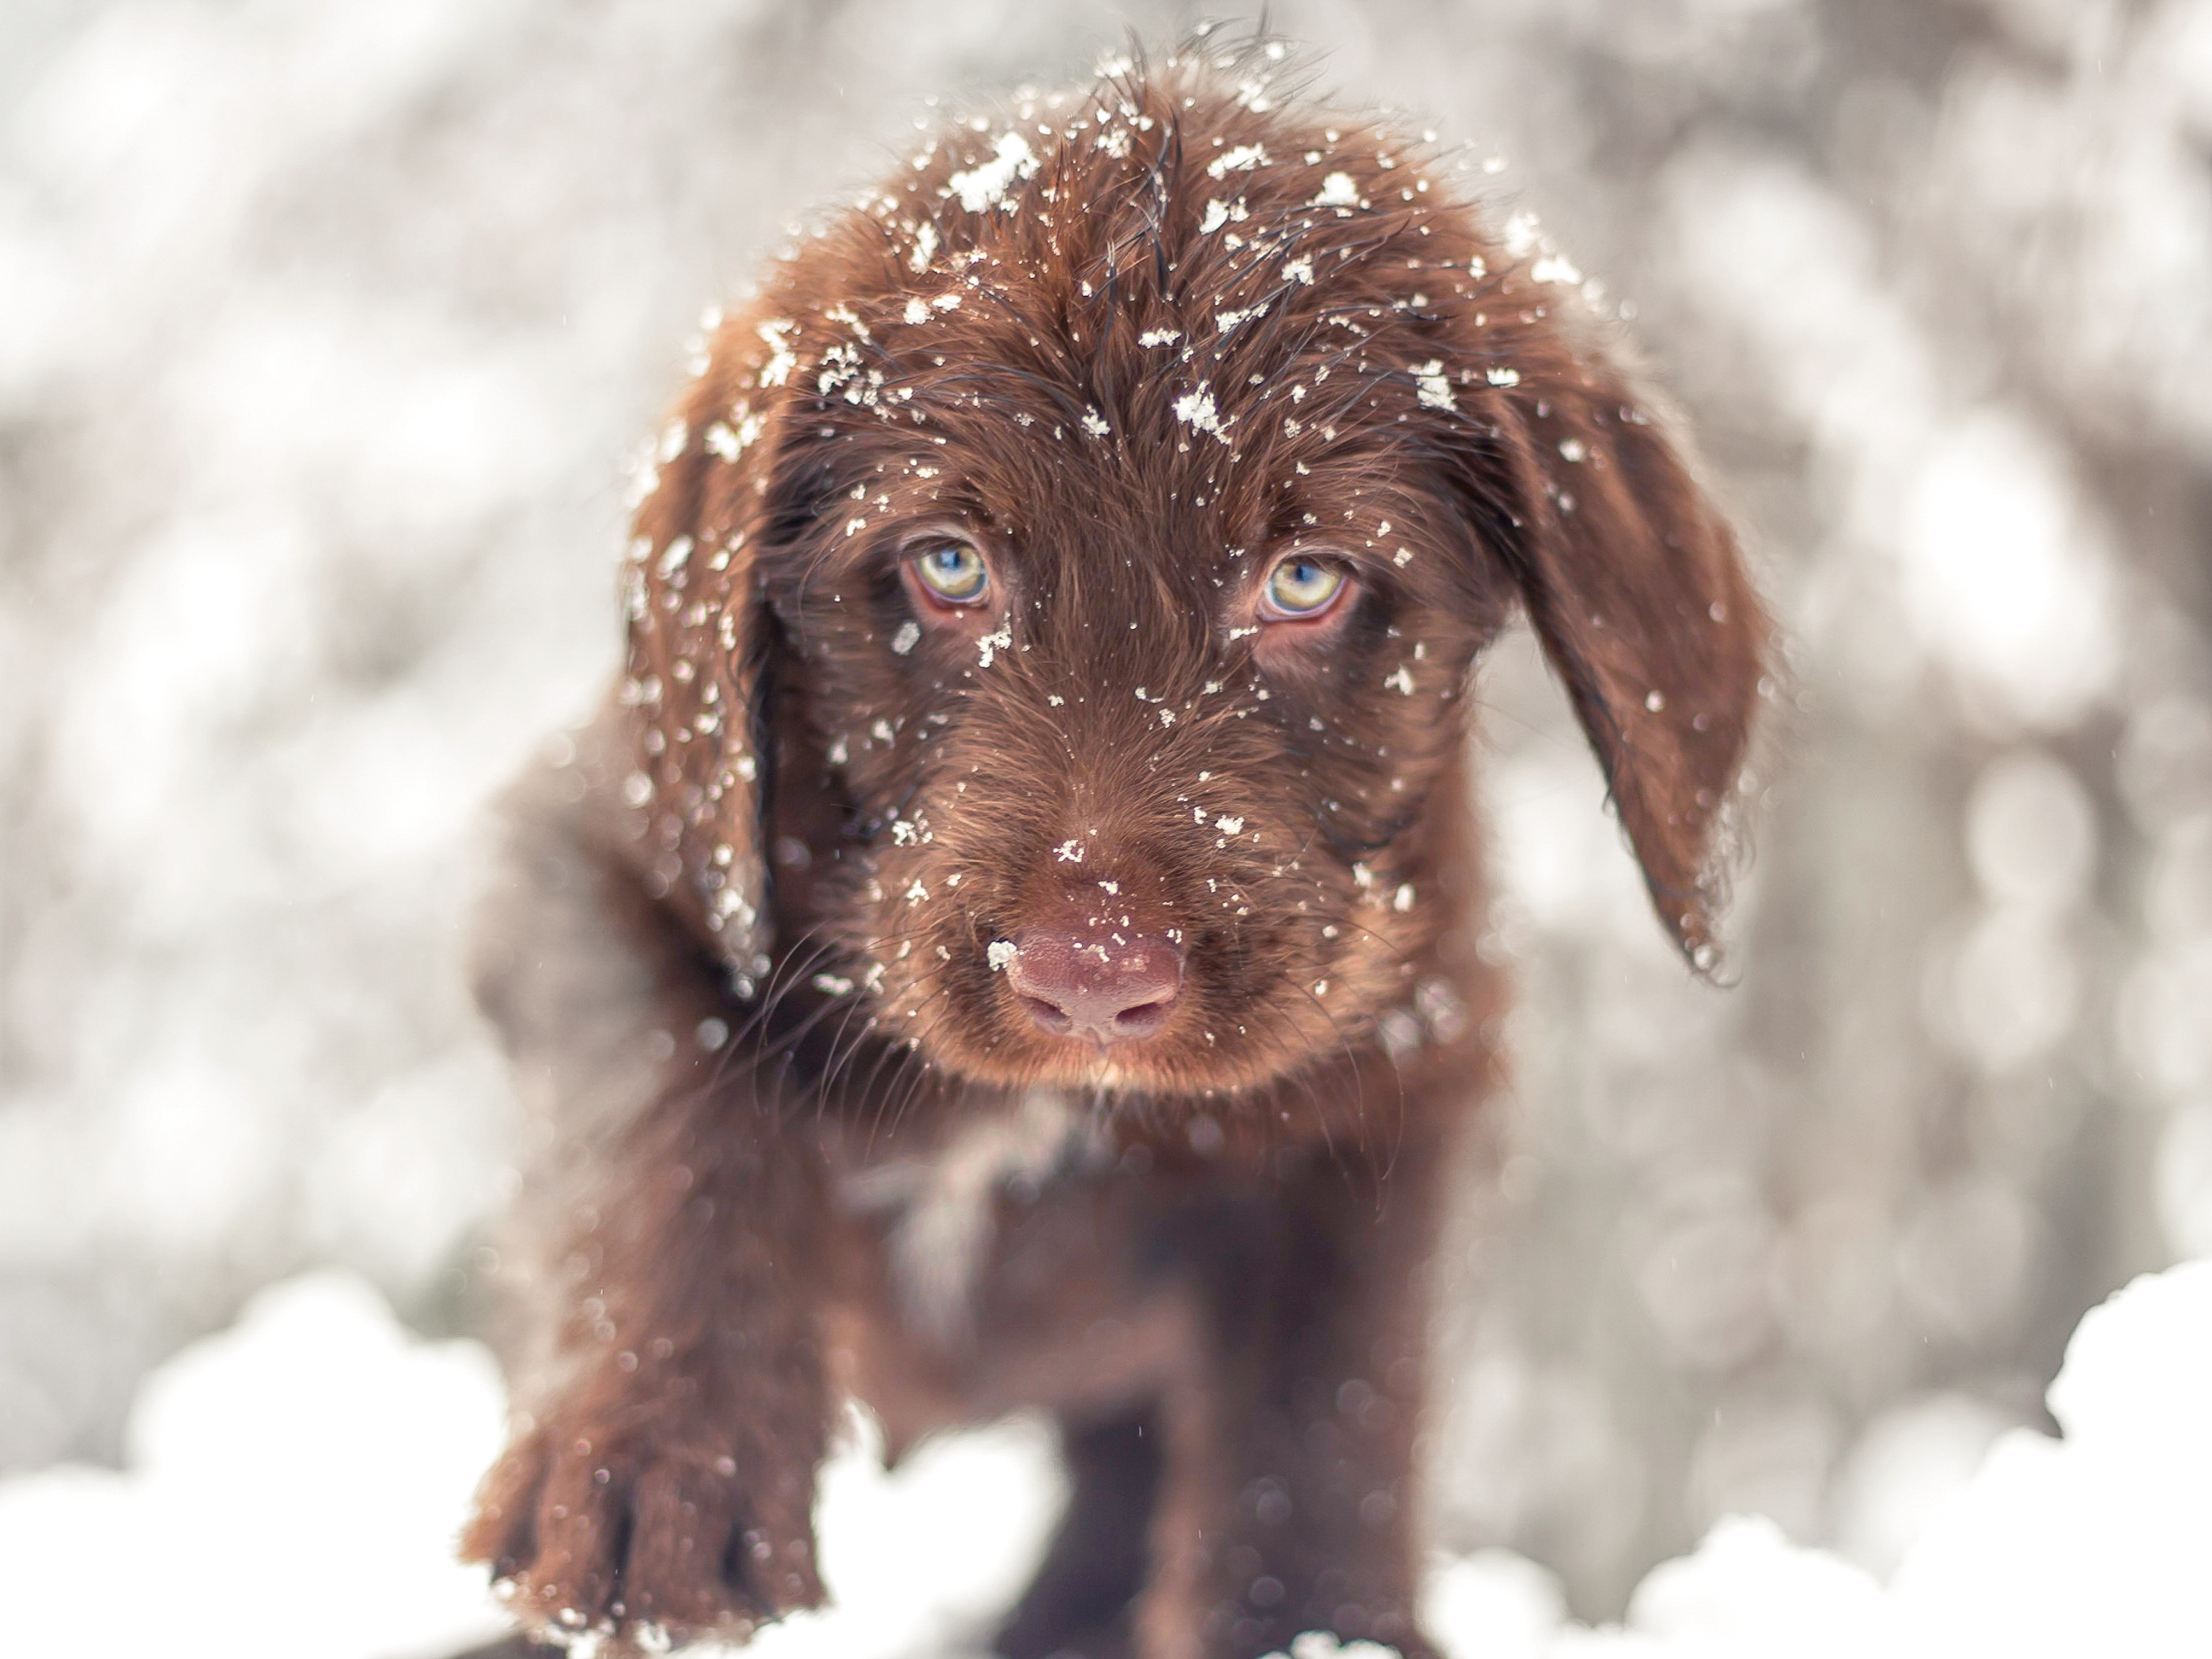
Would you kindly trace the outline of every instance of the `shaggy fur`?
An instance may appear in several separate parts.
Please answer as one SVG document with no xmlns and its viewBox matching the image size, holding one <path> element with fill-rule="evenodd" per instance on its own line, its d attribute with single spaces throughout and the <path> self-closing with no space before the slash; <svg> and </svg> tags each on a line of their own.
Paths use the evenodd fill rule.
<svg viewBox="0 0 2212 1659">
<path fill-rule="evenodd" d="M 1517 611 L 1531 621 L 1593 744 L 1665 925 L 1699 968 L 1711 963 L 1718 835 L 1758 698 L 1765 625 L 1727 526 L 1553 274 L 1494 240 L 1420 149 L 1376 128 L 1273 107 L 1259 53 L 1225 73 L 1180 58 L 945 132 L 878 190 L 805 239 L 726 319 L 655 456 L 629 567 L 629 668 L 602 719 L 513 797 L 511 854 L 485 923 L 478 983 L 541 1130 L 517 1234 L 536 1309 L 511 1358 L 519 1415 L 466 1538 L 537 1633 L 597 1632 L 620 1646 L 746 1630 L 822 1598 L 810 1520 L 816 1473 L 846 1391 L 872 1406 L 896 1454 L 933 1429 L 1042 1405 L 1063 1423 L 1074 1500 L 1039 1578 L 999 1638 L 1012 1659 L 1074 1651 L 1246 1659 L 1316 1628 L 1429 1652 L 1413 1619 L 1414 1432 L 1423 1408 L 1424 1288 L 1449 1140 L 1485 1094 L 1501 991 L 1474 949 L 1481 901 L 1464 740 L 1476 656 Z M 1318 617 L 1269 610 L 1286 556 L 1343 582 Z M 921 573 L 967 553 L 988 575 L 981 603 L 946 602 Z"/>
</svg>

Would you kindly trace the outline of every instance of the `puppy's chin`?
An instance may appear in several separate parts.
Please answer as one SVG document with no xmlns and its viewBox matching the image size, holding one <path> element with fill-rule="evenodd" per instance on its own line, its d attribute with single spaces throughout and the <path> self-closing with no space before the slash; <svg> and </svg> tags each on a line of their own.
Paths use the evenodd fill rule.
<svg viewBox="0 0 2212 1659">
<path fill-rule="evenodd" d="M 1127 1097 L 1157 1103 L 1255 1094 L 1344 1059 L 1346 1044 L 1337 1030 L 1309 1032 L 1279 1011 L 1262 1011 L 1255 1017 L 1267 1023 L 1268 1039 L 1206 1042 L 1197 1032 L 1177 1030 L 1152 1038 L 1106 1044 L 1048 1036 L 986 1018 L 971 1024 L 948 1021 L 915 1034 L 919 1056 L 943 1074 L 983 1086 L 1015 1089 L 1046 1087 L 1099 1097 Z"/>
<path fill-rule="evenodd" d="M 1238 1082 L 1220 1067 L 1196 1065 L 1183 1045 L 1143 1043 L 1106 1048 L 1068 1043 L 1037 1068 L 1037 1082 L 1099 1095 L 1137 1095 L 1157 1098 L 1251 1086 L 1260 1079 Z"/>
</svg>

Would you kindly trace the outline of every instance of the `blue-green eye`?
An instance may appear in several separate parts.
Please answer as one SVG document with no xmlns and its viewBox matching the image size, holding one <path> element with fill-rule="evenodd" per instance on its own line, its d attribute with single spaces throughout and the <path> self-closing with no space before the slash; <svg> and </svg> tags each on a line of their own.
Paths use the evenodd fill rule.
<svg viewBox="0 0 2212 1659">
<path fill-rule="evenodd" d="M 983 600 L 989 586 L 989 572 L 979 551 L 967 542 L 946 539 L 931 541 L 912 555 L 912 566 L 919 580 L 932 597 L 945 604 L 959 606 L 976 605 Z"/>
<path fill-rule="evenodd" d="M 1347 572 L 1341 563 L 1320 556 L 1295 553 L 1284 557 L 1273 568 L 1267 580 L 1260 607 L 1262 617 L 1273 620 L 1311 620 L 1325 613 L 1334 605 L 1347 585 Z"/>
</svg>

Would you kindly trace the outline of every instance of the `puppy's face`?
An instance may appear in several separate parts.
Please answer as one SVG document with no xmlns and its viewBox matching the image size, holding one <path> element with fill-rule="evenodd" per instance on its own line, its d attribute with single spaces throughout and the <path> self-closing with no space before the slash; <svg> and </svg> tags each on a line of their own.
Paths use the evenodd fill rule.
<svg viewBox="0 0 2212 1659">
<path fill-rule="evenodd" d="M 974 388 L 928 373 L 939 349 L 987 364 L 1021 361 L 1020 323 L 951 330 L 937 313 L 912 329 L 914 425 L 817 439 L 832 523 L 806 557 L 769 578 L 769 600 L 807 678 L 806 717 L 850 793 L 860 836 L 830 884 L 827 905 L 881 1024 L 964 1075 L 1189 1092 L 1249 1085 L 1376 1034 L 1447 915 L 1426 861 L 1438 788 L 1456 799 L 1457 706 L 1473 652 L 1504 615 L 1504 596 L 1474 580 L 1464 519 L 1395 432 L 1281 433 L 1291 409 L 1334 405 L 1328 356 L 1261 341 L 1212 368 L 1216 416 L 1235 447 L 1159 408 L 1149 418 L 1092 419 L 1090 386 L 1023 381 Z M 1187 398 L 1197 375 L 1180 349 L 1117 329 L 1113 378 Z"/>
<path fill-rule="evenodd" d="M 764 297 L 723 329 L 641 522 L 631 699 L 647 708 L 644 769 L 673 868 L 742 965 L 755 950 L 763 688 L 790 714 L 775 759 L 826 771 L 839 804 L 839 844 L 809 850 L 810 924 L 836 953 L 805 963 L 815 985 L 854 1002 L 857 1021 L 962 1076 L 1185 1096 L 1253 1088 L 1408 1028 L 1401 1012 L 1453 912 L 1464 702 L 1474 654 L 1526 602 L 1607 763 L 1671 927 L 1700 945 L 1708 830 L 1741 744 L 1759 624 L 1725 534 L 1610 372 L 1566 340 L 1552 313 L 1567 297 L 1515 270 L 1398 145 L 1252 113 L 1230 96 L 1181 83 L 1106 86 L 1087 100 L 1029 109 L 996 137 L 962 133 L 789 259 Z"/>
</svg>

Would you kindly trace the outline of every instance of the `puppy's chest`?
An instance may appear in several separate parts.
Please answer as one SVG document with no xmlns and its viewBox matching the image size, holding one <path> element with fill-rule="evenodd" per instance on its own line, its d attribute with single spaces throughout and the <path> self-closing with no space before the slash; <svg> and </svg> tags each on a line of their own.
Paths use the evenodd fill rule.
<svg viewBox="0 0 2212 1659">
<path fill-rule="evenodd" d="M 1052 1202 L 1111 1173 L 1115 1152 L 1097 1115 L 1080 1110 L 1057 1090 L 1036 1087 L 964 1115 L 922 1145 L 834 1159 L 837 1200 L 847 1213 L 866 1221 L 881 1239 L 894 1293 L 904 1318 L 921 1334 L 940 1340 L 957 1340 L 971 1329 L 983 1283 L 999 1252 L 1002 1206 Z"/>
</svg>

